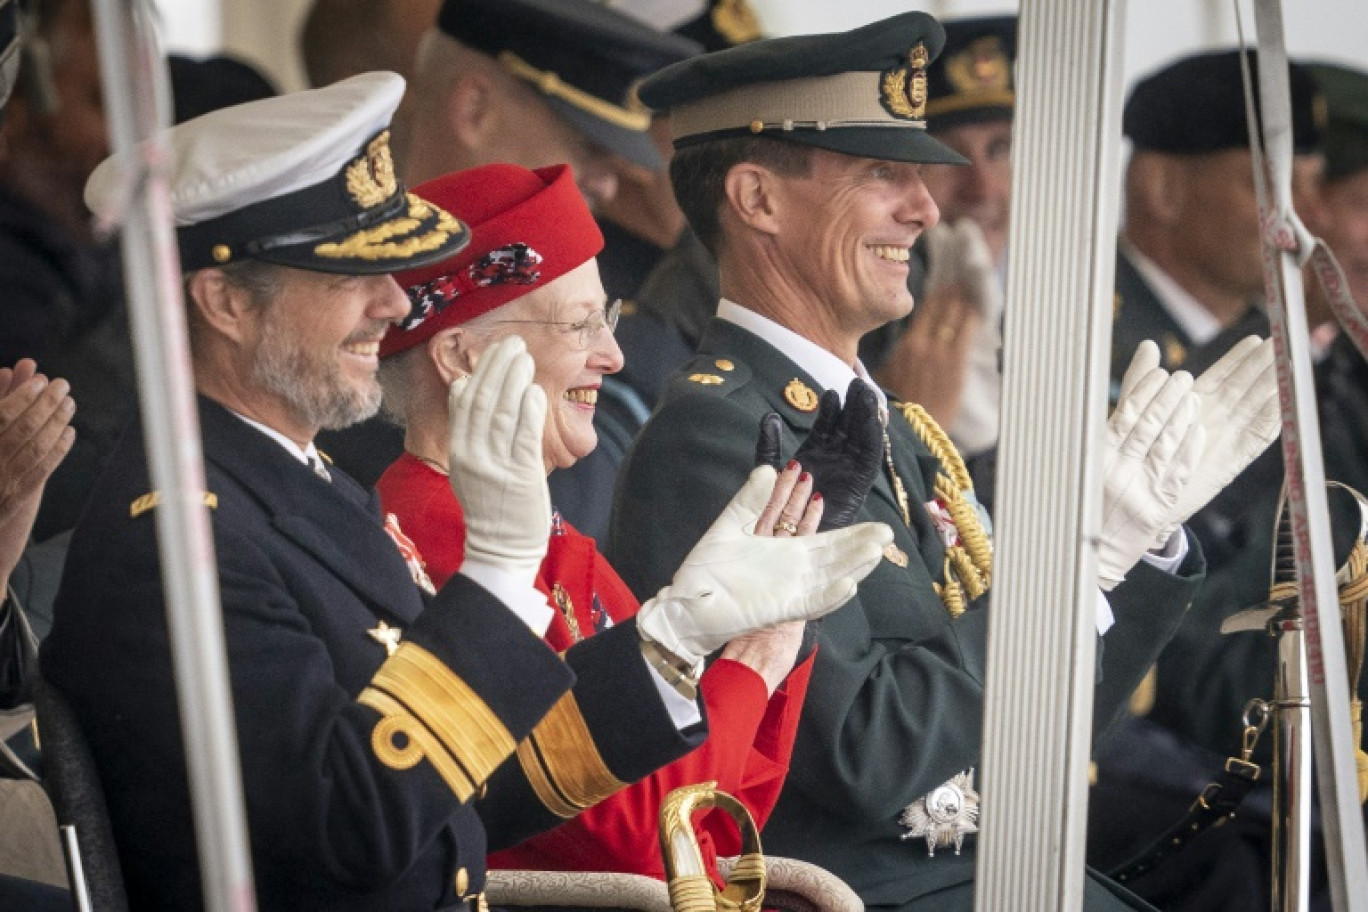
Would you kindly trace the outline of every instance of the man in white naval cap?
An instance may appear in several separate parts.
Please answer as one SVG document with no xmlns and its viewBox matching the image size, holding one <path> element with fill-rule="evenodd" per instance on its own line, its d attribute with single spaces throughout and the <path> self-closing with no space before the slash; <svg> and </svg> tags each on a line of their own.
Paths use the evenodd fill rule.
<svg viewBox="0 0 1368 912">
<path fill-rule="evenodd" d="M 774 572 L 755 573 L 754 560 L 726 581 L 709 566 L 644 608 L 640 617 L 557 657 L 541 640 L 552 611 L 532 586 L 551 522 L 539 444 L 546 405 L 521 342 L 491 348 L 472 375 L 453 384 L 451 476 L 467 512 L 466 559 L 459 574 L 434 595 L 415 550 L 392 520 L 382 523 L 375 495 L 328 464 L 312 443 L 319 428 L 344 426 L 372 415 L 379 404 L 377 353 L 382 335 L 410 306 L 388 272 L 448 257 L 469 234 L 456 217 L 406 192 L 393 170 L 386 127 L 404 89 L 394 74 L 372 72 L 320 89 L 224 109 L 172 128 L 170 170 L 206 466 L 206 473 L 259 908 L 413 911 L 481 907 L 486 851 L 559 821 L 548 807 L 583 807 L 699 744 L 705 731 L 695 701 L 671 685 L 685 656 L 706 654 L 737 632 L 830 610 L 873 564 L 888 530 L 845 530 L 826 542 L 842 555 L 820 567 L 808 539 L 773 557 Z M 51 634 L 41 650 L 42 671 L 72 702 L 101 772 L 133 908 L 195 910 L 202 902 L 153 523 L 159 495 L 148 486 L 141 427 L 128 431 L 73 538 Z M 763 505 L 773 478 L 760 473 L 721 526 L 719 547 L 734 553 L 753 500 Z M 111 207 L 123 159 L 102 163 L 86 189 L 96 213 Z M 797 565 L 802 581 L 777 594 Z"/>
</svg>

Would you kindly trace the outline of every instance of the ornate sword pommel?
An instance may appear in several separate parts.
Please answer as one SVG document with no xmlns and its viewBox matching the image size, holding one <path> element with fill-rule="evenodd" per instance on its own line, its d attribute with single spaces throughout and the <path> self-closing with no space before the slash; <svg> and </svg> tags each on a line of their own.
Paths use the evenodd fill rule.
<svg viewBox="0 0 1368 912">
<path fill-rule="evenodd" d="M 766 888 L 766 874 L 758 830 L 749 811 L 740 801 L 728 794 L 717 790 L 715 781 L 677 788 L 666 796 L 660 811 L 659 836 L 672 908 L 677 912 L 760 912 Z M 742 841 L 742 851 L 723 890 L 718 890 L 710 878 L 704 864 L 693 823 L 693 813 L 715 808 L 726 812 L 737 825 Z"/>
<path fill-rule="evenodd" d="M 1294 540 L 1285 485 L 1278 502 L 1278 520 L 1274 529 L 1268 601 L 1253 606 L 1228 617 L 1221 625 L 1221 633 L 1227 633 L 1256 630 L 1273 632 L 1272 625 L 1284 621 L 1298 622 L 1302 615 L 1299 597 Z M 1340 541 L 1336 541 L 1336 558 L 1343 554 L 1343 560 L 1337 568 L 1336 577 L 1340 604 L 1344 608 L 1368 596 L 1368 498 L 1356 490 L 1338 481 L 1327 480 L 1326 484 L 1332 494 L 1339 490 L 1351 497 L 1358 510 L 1358 529 L 1346 549 Z M 1346 643 L 1347 648 L 1352 652 L 1352 643 Z"/>
</svg>

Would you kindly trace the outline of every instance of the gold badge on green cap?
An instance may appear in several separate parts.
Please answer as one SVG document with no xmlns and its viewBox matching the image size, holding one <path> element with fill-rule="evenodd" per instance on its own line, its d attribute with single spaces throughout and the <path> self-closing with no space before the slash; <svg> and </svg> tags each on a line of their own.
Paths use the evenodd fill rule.
<svg viewBox="0 0 1368 912">
<path fill-rule="evenodd" d="M 906 120 L 924 120 L 927 97 L 927 85 L 926 68 L 929 61 L 929 55 L 923 43 L 919 42 L 908 51 L 907 63 L 884 71 L 880 80 L 881 102 L 884 108 L 895 117 Z"/>
<path fill-rule="evenodd" d="M 961 94 L 988 92 L 1007 92 L 1011 86 L 1011 65 L 999 35 L 987 35 L 972 41 L 965 50 L 946 59 L 946 77 L 956 93 Z"/>
</svg>

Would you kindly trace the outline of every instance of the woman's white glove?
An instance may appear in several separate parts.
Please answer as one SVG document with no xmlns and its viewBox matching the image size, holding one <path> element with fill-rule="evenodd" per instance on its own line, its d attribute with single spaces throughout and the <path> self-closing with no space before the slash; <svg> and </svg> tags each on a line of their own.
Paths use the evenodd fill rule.
<svg viewBox="0 0 1368 912">
<path fill-rule="evenodd" d="M 1206 444 L 1202 458 L 1194 468 L 1191 479 L 1181 492 L 1168 521 L 1153 544 L 1153 548 L 1162 548 L 1179 526 L 1205 506 L 1276 439 L 1281 429 L 1278 389 L 1272 341 L 1249 335 L 1235 345 L 1219 360 L 1198 377 L 1192 389 L 1202 398 L 1197 421 L 1205 430 Z M 1147 339 L 1137 351 L 1136 358 L 1156 368 L 1159 360 L 1158 347 Z"/>
<path fill-rule="evenodd" d="M 1192 392 L 1193 380 L 1185 371 L 1171 374 L 1149 362 L 1148 352 L 1143 356 L 1138 352 L 1122 381 L 1122 393 L 1108 422 L 1103 501 L 1102 530 L 1099 542 L 1098 570 L 1100 586 L 1108 592 L 1115 587 L 1152 546 L 1162 529 L 1166 528 L 1179 498 L 1203 452 L 1206 432 L 1196 421 L 1201 400 Z"/>
<path fill-rule="evenodd" d="M 547 401 L 544 391 L 533 382 L 534 364 L 521 337 L 511 336 L 486 349 L 471 375 L 452 381 L 449 396 L 449 482 L 462 506 L 466 525 L 465 558 L 500 569 L 531 588 L 546 551 L 551 522 L 550 501 L 542 448 Z"/>
<path fill-rule="evenodd" d="M 854 596 L 857 584 L 880 562 L 883 548 L 892 541 L 892 532 L 885 524 L 865 522 L 843 529 L 796 537 L 771 538 L 752 535 L 754 523 L 765 507 L 777 478 L 773 468 L 761 465 L 752 472 L 749 479 L 683 561 L 671 583 L 643 605 L 636 617 L 640 634 L 697 671 L 704 657 L 739 635 L 791 620 L 811 620 L 831 612 Z"/>
</svg>

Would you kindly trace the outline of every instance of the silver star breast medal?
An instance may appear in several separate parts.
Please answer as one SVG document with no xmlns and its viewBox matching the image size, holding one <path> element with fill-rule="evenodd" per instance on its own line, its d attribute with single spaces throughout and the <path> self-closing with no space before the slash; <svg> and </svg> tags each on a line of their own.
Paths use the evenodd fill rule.
<svg viewBox="0 0 1368 912">
<path fill-rule="evenodd" d="M 934 857 L 936 849 L 954 845 L 955 855 L 960 855 L 965 835 L 978 833 L 979 795 L 973 788 L 973 768 L 959 774 L 906 807 L 899 819 L 899 824 L 909 829 L 900 838 L 925 838 L 929 857 Z"/>
</svg>

